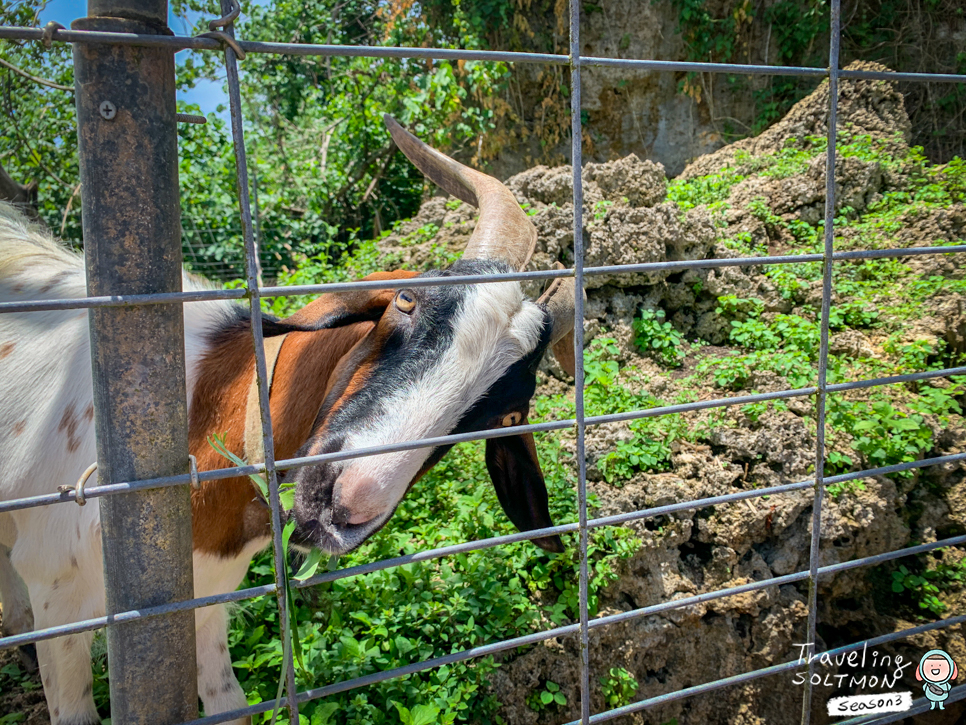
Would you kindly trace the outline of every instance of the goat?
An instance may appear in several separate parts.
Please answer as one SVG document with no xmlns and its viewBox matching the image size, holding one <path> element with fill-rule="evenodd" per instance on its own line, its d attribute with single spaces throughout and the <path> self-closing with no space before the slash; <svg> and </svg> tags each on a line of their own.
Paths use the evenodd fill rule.
<svg viewBox="0 0 966 725">
<path fill-rule="evenodd" d="M 536 303 L 525 299 L 518 282 L 324 294 L 285 321 L 266 317 L 263 326 L 273 373 L 270 398 L 276 456 L 281 459 L 526 423 L 538 365 L 548 345 L 572 372 L 573 280 L 557 280 Z M 43 494 L 74 482 L 95 457 L 90 351 L 86 310 L 0 313 L 0 501 Z M 98 499 L 83 508 L 65 504 L 0 513 L 0 591 L 6 632 L 18 633 L 103 615 L 105 609 Z M 257 457 L 259 440 L 251 434 L 254 369 L 250 317 L 241 305 L 221 301 L 189 303 L 184 307 L 190 449 L 202 471 L 228 466 L 207 444 L 208 435 L 224 433 L 229 450 Z M 315 465 L 295 471 L 294 542 L 338 555 L 355 548 L 387 522 L 408 488 L 443 457 L 449 445 Z M 425 273 L 430 277 L 522 270 L 528 264 L 537 232 L 503 183 L 464 166 L 419 141 L 386 116 L 393 139 L 414 164 L 443 189 L 480 208 L 480 218 L 461 260 L 446 270 Z M 254 554 L 268 545 L 271 534 L 268 510 L 247 478 L 208 481 L 192 493 L 194 590 L 196 598 L 236 589 Z M 0 205 L 0 301 L 85 297 L 83 259 Z M 487 440 L 486 463 L 500 501 L 510 520 L 522 531 L 551 526 L 547 493 L 531 434 Z M 53 724 L 99 723 L 92 695 L 91 632 L 39 642 L 35 651 Z M 246 699 L 232 671 L 227 645 L 227 611 L 223 605 L 196 610 L 198 690 L 207 715 L 246 706 Z M 371 274 L 367 279 L 396 280 L 417 276 L 410 271 Z M 562 542 L 555 536 L 534 540 L 548 551 L 562 551 Z M 203 284 L 185 273 L 184 289 L 201 289 Z"/>
</svg>

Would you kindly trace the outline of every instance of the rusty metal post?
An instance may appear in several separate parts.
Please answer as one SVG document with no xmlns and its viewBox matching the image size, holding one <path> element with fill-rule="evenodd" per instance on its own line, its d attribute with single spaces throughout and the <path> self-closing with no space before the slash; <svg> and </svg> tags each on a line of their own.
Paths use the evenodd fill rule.
<svg viewBox="0 0 966 725">
<path fill-rule="evenodd" d="M 174 58 L 171 50 L 79 42 L 73 46 L 88 295 L 141 294 L 182 291 Z M 183 474 L 189 470 L 183 312 L 181 303 L 93 309 L 90 313 L 99 484 Z M 189 487 L 180 485 L 109 497 L 99 501 L 108 615 L 192 598 L 193 594 L 191 506 Z M 194 612 L 189 611 L 107 627 L 112 721 L 124 725 L 169 725 L 197 718 Z M 74 21 L 73 29 L 171 35 L 167 25 L 167 0 L 89 0 L 88 17 Z"/>
</svg>

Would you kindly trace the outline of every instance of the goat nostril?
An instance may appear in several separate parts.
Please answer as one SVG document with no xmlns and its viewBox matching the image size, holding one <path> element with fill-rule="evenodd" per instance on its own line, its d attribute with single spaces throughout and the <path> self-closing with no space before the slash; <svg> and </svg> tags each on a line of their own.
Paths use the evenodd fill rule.
<svg viewBox="0 0 966 725">
<path fill-rule="evenodd" d="M 332 523 L 338 526 L 345 526 L 352 523 L 351 518 L 352 518 L 350 510 L 346 507 L 341 505 L 337 505 L 333 508 L 332 515 Z"/>
</svg>

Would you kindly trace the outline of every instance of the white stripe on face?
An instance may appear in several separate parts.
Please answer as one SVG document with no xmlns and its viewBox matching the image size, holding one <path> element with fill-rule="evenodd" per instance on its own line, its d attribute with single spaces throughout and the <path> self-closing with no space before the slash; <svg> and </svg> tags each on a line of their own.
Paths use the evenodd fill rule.
<svg viewBox="0 0 966 725">
<path fill-rule="evenodd" d="M 468 289 L 453 321 L 453 341 L 440 357 L 417 379 L 407 384 L 382 402 L 361 427 L 346 436 L 343 451 L 449 434 L 462 417 L 513 364 L 534 350 L 539 343 L 545 319 L 543 310 L 524 298 L 518 282 L 504 282 L 474 286 Z M 367 457 L 346 462 L 336 484 L 338 499 L 332 502 L 346 507 L 350 513 L 349 523 L 360 524 L 382 516 L 389 516 L 430 453 L 430 448 Z"/>
</svg>

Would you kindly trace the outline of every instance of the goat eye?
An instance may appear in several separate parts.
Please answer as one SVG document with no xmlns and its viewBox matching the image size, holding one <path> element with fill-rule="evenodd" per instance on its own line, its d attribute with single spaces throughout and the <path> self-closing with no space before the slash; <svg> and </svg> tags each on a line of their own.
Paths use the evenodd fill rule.
<svg viewBox="0 0 966 725">
<path fill-rule="evenodd" d="M 396 308 L 403 312 L 408 314 L 412 312 L 416 305 L 416 299 L 410 291 L 406 290 L 400 290 L 395 297 L 395 304 Z"/>
<path fill-rule="evenodd" d="M 513 412 L 508 414 L 502 419 L 502 423 L 503 427 L 509 427 L 518 425 L 522 422 L 522 417 L 521 413 L 517 412 Z"/>
</svg>

